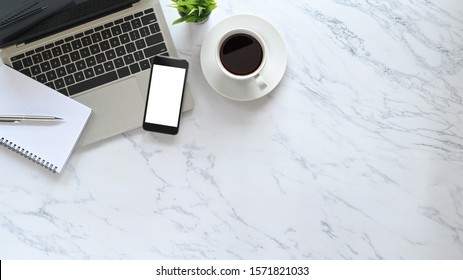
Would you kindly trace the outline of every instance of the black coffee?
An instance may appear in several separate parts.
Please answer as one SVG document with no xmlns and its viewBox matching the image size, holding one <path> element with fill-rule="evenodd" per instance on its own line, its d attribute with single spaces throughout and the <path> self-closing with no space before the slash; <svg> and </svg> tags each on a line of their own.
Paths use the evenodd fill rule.
<svg viewBox="0 0 463 280">
<path fill-rule="evenodd" d="M 229 36 L 222 44 L 220 50 L 220 59 L 223 66 L 230 72 L 236 75 L 247 75 L 257 70 L 261 64 L 263 59 L 263 52 L 262 47 L 258 41 L 252 36 L 243 33 L 240 33 Z"/>
</svg>

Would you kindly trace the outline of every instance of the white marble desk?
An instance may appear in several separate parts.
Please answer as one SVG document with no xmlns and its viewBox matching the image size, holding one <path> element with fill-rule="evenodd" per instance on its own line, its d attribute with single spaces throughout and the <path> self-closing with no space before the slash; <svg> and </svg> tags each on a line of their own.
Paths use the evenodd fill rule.
<svg viewBox="0 0 463 280">
<path fill-rule="evenodd" d="M 305 0 L 279 1 L 219 0 L 219 7 L 206 24 L 170 26 L 180 56 L 189 60 L 191 68 L 189 80 L 196 104 L 195 109 L 183 116 L 180 134 L 175 137 L 159 136 L 138 129 L 92 146 L 77 150 L 61 175 L 54 175 L 4 150 L 0 149 L 0 258 L 77 259 L 336 259 L 463 259 L 463 1 L 415 1 Z M 288 48 L 288 68 L 282 82 L 270 95 L 253 102 L 241 103 L 228 100 L 214 92 L 207 83 L 201 71 L 199 56 L 202 41 L 207 31 L 223 18 L 238 13 L 252 13 L 266 18 L 280 30 Z M 177 17 L 176 11 L 166 6 L 170 1 L 162 0 L 164 10 L 169 23 Z"/>
</svg>

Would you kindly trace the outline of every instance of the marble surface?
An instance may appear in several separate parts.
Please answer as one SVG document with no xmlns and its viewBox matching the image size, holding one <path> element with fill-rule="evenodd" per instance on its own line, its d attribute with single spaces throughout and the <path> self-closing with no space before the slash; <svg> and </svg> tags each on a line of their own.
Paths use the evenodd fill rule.
<svg viewBox="0 0 463 280">
<path fill-rule="evenodd" d="M 77 150 L 61 175 L 53 175 L 2 149 L 0 155 L 0 259 L 347 259 L 463 259 L 463 2 L 456 0 L 422 1 L 300 0 L 279 1 L 219 0 L 219 7 L 204 25 L 178 25 L 170 27 L 180 55 L 191 62 L 189 81 L 196 104 L 194 110 L 183 115 L 180 134 L 175 137 L 156 135 L 137 129 L 98 144 Z M 256 14 L 268 20 L 280 31 L 288 49 L 288 67 L 282 82 L 272 93 L 256 101 L 241 103 L 226 99 L 213 91 L 202 74 L 199 57 L 201 44 L 208 30 L 225 17 L 241 13 Z M 176 11 L 166 6 L 170 1 L 162 0 L 162 5 L 169 23 L 177 17 Z"/>
</svg>

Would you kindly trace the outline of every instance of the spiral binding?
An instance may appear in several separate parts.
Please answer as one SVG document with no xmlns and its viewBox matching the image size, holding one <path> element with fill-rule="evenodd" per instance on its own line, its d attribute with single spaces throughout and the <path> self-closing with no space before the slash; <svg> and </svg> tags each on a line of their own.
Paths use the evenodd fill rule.
<svg viewBox="0 0 463 280">
<path fill-rule="evenodd" d="M 8 140 L 3 137 L 1 138 L 0 139 L 0 146 L 3 146 L 8 149 L 28 159 L 37 164 L 54 173 L 56 173 L 57 168 L 58 167 L 54 165 L 45 160 L 31 152 L 30 152 Z"/>
</svg>

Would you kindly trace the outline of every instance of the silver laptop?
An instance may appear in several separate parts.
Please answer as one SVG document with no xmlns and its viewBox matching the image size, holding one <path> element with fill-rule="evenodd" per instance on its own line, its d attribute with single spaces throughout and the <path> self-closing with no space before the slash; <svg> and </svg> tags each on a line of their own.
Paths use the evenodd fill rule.
<svg viewBox="0 0 463 280">
<path fill-rule="evenodd" d="M 0 49 L 1 60 L 15 69 L 84 104 L 93 109 L 93 115 L 79 142 L 80 146 L 96 142 L 141 126 L 145 104 L 152 56 L 159 55 L 177 56 L 176 50 L 158 0 L 77 0 L 65 6 L 25 31 L 21 31 L 20 39 L 13 39 L 13 44 Z M 193 108 L 193 100 L 187 88 L 182 110 L 186 111 Z M 40 7 L 33 7 L 25 12 L 39 11 Z M 38 3 L 47 1 L 28 1 L 32 3 Z"/>
</svg>

